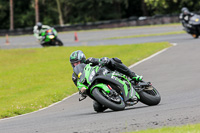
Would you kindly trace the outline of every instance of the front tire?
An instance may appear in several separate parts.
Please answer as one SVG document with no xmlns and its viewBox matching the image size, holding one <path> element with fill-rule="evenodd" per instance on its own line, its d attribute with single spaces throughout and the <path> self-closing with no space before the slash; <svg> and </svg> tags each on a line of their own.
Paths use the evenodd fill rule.
<svg viewBox="0 0 200 133">
<path fill-rule="evenodd" d="M 161 100 L 161 97 L 158 91 L 152 86 L 152 89 L 145 89 L 140 91 L 139 89 L 138 92 L 138 93 L 140 97 L 140 101 L 145 104 L 151 106 L 159 104 Z"/>
<path fill-rule="evenodd" d="M 103 91 L 104 90 L 99 90 L 98 88 L 94 88 L 92 92 L 92 94 L 96 100 L 97 101 L 101 104 L 108 108 L 113 109 L 111 110 L 117 111 L 124 110 L 125 106 L 125 104 L 123 100 L 118 96 L 119 100 L 120 98 L 120 103 L 116 103 L 110 100 L 103 95 L 105 95 Z"/>
<path fill-rule="evenodd" d="M 197 39 L 199 36 L 198 26 L 193 26 L 194 28 L 194 32 L 191 34 L 194 39 Z"/>
<path fill-rule="evenodd" d="M 41 45 L 43 47 L 47 47 L 49 45 L 45 42 L 42 42 Z"/>
<path fill-rule="evenodd" d="M 200 36 L 196 34 L 192 34 L 192 36 L 195 40 L 196 39 Z"/>
</svg>

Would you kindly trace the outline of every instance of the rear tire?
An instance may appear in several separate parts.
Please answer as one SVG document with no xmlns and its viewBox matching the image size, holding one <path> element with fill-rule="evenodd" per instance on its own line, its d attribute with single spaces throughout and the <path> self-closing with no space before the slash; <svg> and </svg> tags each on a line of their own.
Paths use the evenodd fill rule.
<svg viewBox="0 0 200 133">
<path fill-rule="evenodd" d="M 152 86 L 154 88 L 151 90 L 145 90 L 145 89 L 141 91 L 138 91 L 138 93 L 140 97 L 140 101 L 145 104 L 151 106 L 159 104 L 161 100 L 161 97 L 158 91 Z"/>
<path fill-rule="evenodd" d="M 92 94 L 96 100 L 97 101 L 101 104 L 108 108 L 113 109 L 111 110 L 117 111 L 124 110 L 125 106 L 125 105 L 124 101 L 120 98 L 120 103 L 116 103 L 112 101 L 111 101 L 105 97 L 103 93 L 101 91 L 100 92 L 98 88 L 94 88 L 92 92 Z"/>
</svg>

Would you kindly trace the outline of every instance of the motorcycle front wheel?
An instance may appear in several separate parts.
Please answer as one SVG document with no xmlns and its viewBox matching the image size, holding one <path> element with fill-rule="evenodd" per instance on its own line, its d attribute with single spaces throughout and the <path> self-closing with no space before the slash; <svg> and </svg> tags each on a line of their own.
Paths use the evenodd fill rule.
<svg viewBox="0 0 200 133">
<path fill-rule="evenodd" d="M 58 46 L 63 46 L 63 42 L 58 38 L 56 38 L 55 42 L 56 40 L 55 44 Z"/>
<path fill-rule="evenodd" d="M 101 104 L 108 108 L 113 109 L 111 110 L 117 111 L 124 110 L 125 106 L 125 105 L 124 101 L 119 97 L 121 96 L 117 96 L 115 97 L 118 102 L 114 102 L 109 96 L 109 94 L 108 94 L 102 90 L 97 88 L 94 88 L 92 92 L 92 94 L 96 100 L 97 101 Z"/>
<path fill-rule="evenodd" d="M 197 34 L 192 34 L 192 37 L 196 39 L 199 37 Z"/>
</svg>

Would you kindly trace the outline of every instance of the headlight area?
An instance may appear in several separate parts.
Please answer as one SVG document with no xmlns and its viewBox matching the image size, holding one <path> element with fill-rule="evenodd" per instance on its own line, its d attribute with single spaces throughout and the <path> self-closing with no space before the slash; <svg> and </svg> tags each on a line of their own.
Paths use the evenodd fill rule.
<svg viewBox="0 0 200 133">
<path fill-rule="evenodd" d="M 52 39 L 56 36 L 53 35 L 49 35 L 49 38 Z"/>
</svg>

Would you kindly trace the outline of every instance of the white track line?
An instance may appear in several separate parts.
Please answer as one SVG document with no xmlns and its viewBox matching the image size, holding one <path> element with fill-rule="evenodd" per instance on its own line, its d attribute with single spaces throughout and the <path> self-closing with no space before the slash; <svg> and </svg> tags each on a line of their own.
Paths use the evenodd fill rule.
<svg viewBox="0 0 200 133">
<path fill-rule="evenodd" d="M 28 113 L 16 116 L 7 118 L 0 119 L 0 121 L 11 119 L 23 116 L 35 113 L 49 108 L 64 101 L 77 94 L 79 93 L 77 92 L 73 94 L 72 95 L 67 97 L 60 101 L 52 104 L 48 106 L 38 110 Z"/>
<path fill-rule="evenodd" d="M 12 117 L 1 119 L 0 120 L 1 121 L 15 118 L 31 114 L 44 110 L 49 108 L 64 101 L 77 94 L 78 94 L 78 92 L 73 94 L 72 95 L 67 97 L 60 101 L 52 104 L 47 107 L 40 109 L 36 111 L 25 114 L 20 115 Z M 152 58 L 162 53 L 168 49 L 171 47 L 167 48 L 166 48 L 148 57 L 128 67 L 130 68 L 134 67 L 139 64 Z M 170 43 L 174 46 L 175 46 L 178 44 L 176 43 Z"/>
</svg>

